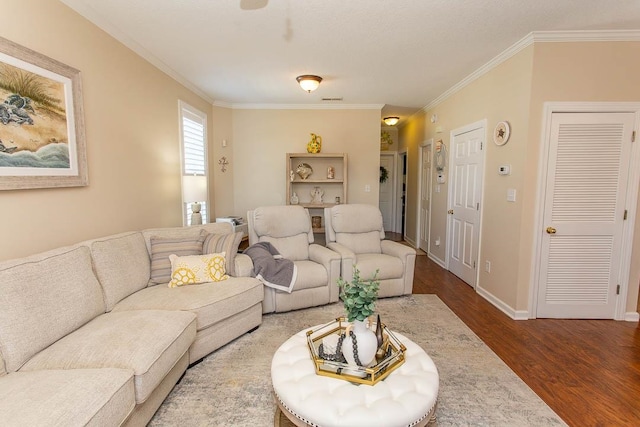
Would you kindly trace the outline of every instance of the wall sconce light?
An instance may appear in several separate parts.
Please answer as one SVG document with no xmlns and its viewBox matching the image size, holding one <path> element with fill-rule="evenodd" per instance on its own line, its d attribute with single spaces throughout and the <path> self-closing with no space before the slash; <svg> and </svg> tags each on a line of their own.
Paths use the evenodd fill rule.
<svg viewBox="0 0 640 427">
<path fill-rule="evenodd" d="M 396 125 L 399 121 L 399 117 L 395 116 L 389 116 L 391 117 L 386 117 L 383 119 L 384 123 L 388 126 L 392 126 Z"/>
<path fill-rule="evenodd" d="M 310 93 L 318 88 L 322 78 L 318 76 L 314 75 L 301 75 L 296 78 L 297 82 L 298 82 L 302 89 Z"/>
</svg>

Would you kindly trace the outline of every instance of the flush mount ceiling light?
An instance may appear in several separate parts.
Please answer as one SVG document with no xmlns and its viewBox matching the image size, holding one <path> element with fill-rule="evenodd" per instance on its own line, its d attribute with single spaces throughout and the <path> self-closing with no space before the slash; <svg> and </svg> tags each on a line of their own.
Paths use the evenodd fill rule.
<svg viewBox="0 0 640 427">
<path fill-rule="evenodd" d="M 395 116 L 391 116 L 389 117 L 385 117 L 383 120 L 387 126 L 392 126 L 396 125 L 399 121 L 399 117 Z"/>
<path fill-rule="evenodd" d="M 318 88 L 322 78 L 318 76 L 314 75 L 301 75 L 296 78 L 302 89 L 310 93 Z"/>
</svg>

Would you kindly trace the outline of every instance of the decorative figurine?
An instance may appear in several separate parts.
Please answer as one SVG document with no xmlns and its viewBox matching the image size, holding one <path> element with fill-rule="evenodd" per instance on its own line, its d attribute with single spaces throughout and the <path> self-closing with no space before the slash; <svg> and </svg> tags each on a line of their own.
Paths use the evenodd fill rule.
<svg viewBox="0 0 640 427">
<path fill-rule="evenodd" d="M 294 171 L 292 170 L 291 169 L 289 175 L 290 182 L 293 182 L 295 177 Z"/>
<path fill-rule="evenodd" d="M 293 193 L 290 199 L 290 204 L 293 205 L 297 205 L 299 203 L 299 199 L 296 193 L 297 192 L 293 192 Z"/>
<path fill-rule="evenodd" d="M 329 166 L 327 170 L 327 179 L 334 179 L 335 175 L 335 170 L 333 166 Z"/>
<path fill-rule="evenodd" d="M 323 199 L 324 191 L 319 187 L 317 186 L 312 189 L 310 193 L 311 197 L 311 203 L 314 204 L 322 204 L 323 202 L 322 197 Z"/>
<path fill-rule="evenodd" d="M 311 133 L 311 139 L 308 143 L 307 145 L 307 149 L 308 153 L 316 154 L 321 152 L 322 137 L 313 133 Z"/>
</svg>

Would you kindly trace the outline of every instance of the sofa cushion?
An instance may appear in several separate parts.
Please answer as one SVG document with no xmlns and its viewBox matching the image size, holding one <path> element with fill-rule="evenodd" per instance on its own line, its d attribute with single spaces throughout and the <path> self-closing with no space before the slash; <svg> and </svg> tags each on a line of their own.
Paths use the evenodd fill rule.
<svg viewBox="0 0 640 427">
<path fill-rule="evenodd" d="M 311 222 L 308 211 L 301 206 L 296 206 L 287 205 L 283 206 L 269 206 L 256 208 L 252 213 L 252 220 L 255 233 L 259 236 L 269 236 L 274 238 L 278 238 L 294 236 L 300 234 L 306 234 L 308 239 L 308 243 L 313 243 L 313 234 L 311 228 Z"/>
<path fill-rule="evenodd" d="M 365 280 L 372 278 L 377 269 L 378 270 L 377 279 L 382 280 L 398 278 L 402 277 L 404 273 L 404 266 L 401 259 L 394 256 L 383 254 L 358 254 L 355 261 L 356 266 L 360 272 L 360 276 Z"/>
<path fill-rule="evenodd" d="M 111 310 L 116 303 L 127 296 L 147 286 L 150 274 L 150 262 L 144 239 L 140 232 L 131 232 L 98 239 L 91 241 L 90 245 L 95 271 L 103 290 L 107 311 Z"/>
<path fill-rule="evenodd" d="M 336 242 L 343 245 L 355 253 L 374 253 L 378 254 L 382 253 L 380 236 L 378 231 L 369 231 L 371 232 L 351 233 L 336 233 Z"/>
<path fill-rule="evenodd" d="M 2 425 L 6 427 L 41 426 L 95 426 L 120 425 L 134 409 L 135 403 L 133 371 L 125 369 L 74 369 L 72 370 L 48 370 L 29 372 L 14 372 L 0 380 L 0 414 L 2 414 Z"/>
<path fill-rule="evenodd" d="M 305 289 L 320 287 L 326 287 L 328 282 L 327 270 L 323 265 L 312 261 L 303 260 L 294 262 L 297 268 L 297 274 L 296 281 L 293 288 L 294 291 Z"/>
<path fill-rule="evenodd" d="M 270 236 L 262 236 L 259 238 L 259 242 L 268 242 L 272 244 L 282 257 L 293 261 L 304 260 L 309 260 L 309 245 L 306 233 L 303 233 L 288 237 L 274 238 Z"/>
<path fill-rule="evenodd" d="M 227 280 L 230 277 L 226 274 L 225 263 L 225 254 L 224 253 L 205 254 L 180 257 L 174 254 L 169 256 L 171 264 L 171 280 L 168 285 L 171 288 L 192 284 L 197 284 Z"/>
<path fill-rule="evenodd" d="M 0 349 L 7 373 L 15 371 L 34 355 L 91 320 L 105 311 L 105 307 L 101 288 L 93 272 L 89 248 L 85 246 L 73 246 L 58 249 L 40 254 L 15 260 L 0 263 Z"/>
<path fill-rule="evenodd" d="M 150 240 L 151 268 L 149 285 L 167 284 L 171 279 L 171 263 L 169 257 L 172 253 L 179 256 L 196 255 L 202 254 L 203 244 L 206 234 L 205 230 L 201 230 L 197 235 L 172 238 L 166 238 L 155 236 L 151 236 Z"/>
<path fill-rule="evenodd" d="M 147 229 L 143 230 L 142 233 L 146 243 L 148 252 L 151 253 L 150 246 L 150 240 L 152 236 L 163 238 L 178 238 L 198 236 L 201 232 L 219 234 L 229 234 L 233 232 L 233 228 L 231 224 L 227 222 L 220 222 L 218 223 L 210 223 L 186 227 L 170 227 Z"/>
<path fill-rule="evenodd" d="M 196 329 L 195 314 L 181 311 L 140 310 L 134 311 L 111 312 L 100 316 L 38 353 L 21 368 L 22 372 L 49 369 L 121 368 L 133 370 L 136 400 L 138 404 L 144 402 L 176 363 L 184 355 L 195 338 Z"/>
<path fill-rule="evenodd" d="M 243 234 L 242 232 L 235 232 L 237 233 L 223 234 L 217 234 L 211 233 L 207 234 L 203 244 L 203 254 L 221 253 L 225 252 L 226 268 L 226 272 L 232 276 L 236 276 L 235 267 L 235 259 Z"/>
<path fill-rule="evenodd" d="M 384 238 L 382 214 L 377 206 L 364 204 L 344 204 L 335 206 L 330 209 L 331 215 L 330 221 L 333 229 L 337 232 L 348 232 L 359 233 L 373 231 L 381 232 L 381 238 Z"/>
<path fill-rule="evenodd" d="M 250 218 L 249 222 L 250 234 L 256 237 L 256 242 L 270 242 L 284 258 L 295 261 L 309 259 L 309 252 L 308 245 L 314 241 L 309 212 L 301 206 L 288 206 L 271 206 L 261 207 L 249 212 Z"/>
<path fill-rule="evenodd" d="M 264 296 L 263 284 L 256 279 L 251 277 L 231 278 L 225 281 L 213 283 L 206 283 L 195 286 L 186 286 L 174 289 L 163 286 L 158 286 L 146 288 L 126 298 L 115 306 L 113 312 L 135 310 L 180 310 L 191 311 L 197 315 L 197 331 L 202 330 L 261 302 Z"/>
</svg>

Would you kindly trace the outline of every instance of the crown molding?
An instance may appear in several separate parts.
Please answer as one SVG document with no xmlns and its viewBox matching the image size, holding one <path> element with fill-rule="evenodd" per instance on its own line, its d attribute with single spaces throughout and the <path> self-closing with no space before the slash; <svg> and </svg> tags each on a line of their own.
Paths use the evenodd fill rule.
<svg viewBox="0 0 640 427">
<path fill-rule="evenodd" d="M 240 110 L 245 109 L 274 110 L 381 110 L 384 106 L 384 104 L 273 104 L 251 103 L 234 103 L 231 108 Z"/>
<path fill-rule="evenodd" d="M 200 89 L 183 76 L 170 67 L 133 40 L 125 33 L 116 27 L 94 9 L 80 0 L 62 0 L 60 1 L 108 34 L 158 69 L 208 102 L 214 105 L 214 100 L 207 94 Z"/>
<path fill-rule="evenodd" d="M 601 42 L 640 41 L 640 30 L 594 30 L 590 31 L 539 31 L 531 33 L 533 37 L 534 42 Z"/>
<path fill-rule="evenodd" d="M 640 30 L 611 30 L 581 31 L 537 31 L 531 32 L 459 82 L 450 88 L 421 109 L 422 113 L 434 108 L 439 104 L 457 92 L 493 69 L 529 46 L 535 43 L 558 42 L 609 42 L 632 41 L 640 41 Z"/>
<path fill-rule="evenodd" d="M 529 33 L 517 42 L 483 65 L 439 96 L 429 103 L 427 106 L 423 107 L 422 111 L 425 112 L 433 108 L 457 92 L 515 55 L 534 43 L 533 33 Z"/>
<path fill-rule="evenodd" d="M 233 108 L 233 104 L 229 102 L 216 100 L 211 104 L 215 107 L 228 108 L 230 109 Z"/>
</svg>

